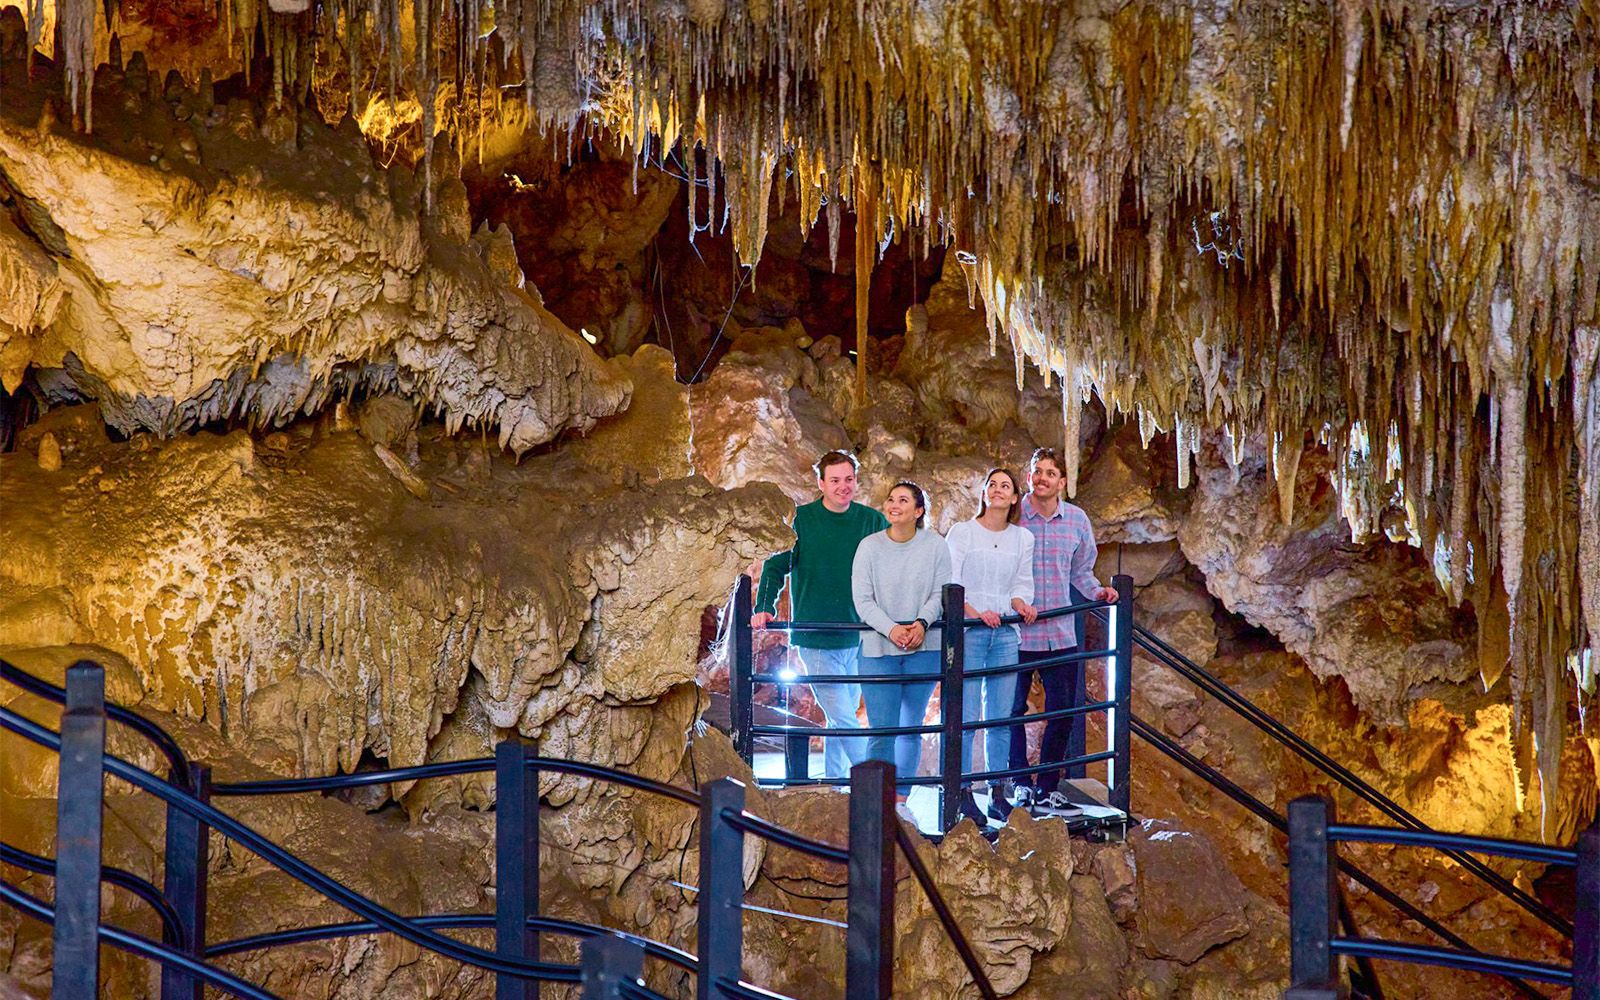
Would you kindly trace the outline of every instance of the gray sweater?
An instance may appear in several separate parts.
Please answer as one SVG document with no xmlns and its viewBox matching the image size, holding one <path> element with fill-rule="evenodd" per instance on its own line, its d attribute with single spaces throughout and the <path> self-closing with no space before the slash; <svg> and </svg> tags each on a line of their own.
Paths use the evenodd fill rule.
<svg viewBox="0 0 1600 1000">
<path fill-rule="evenodd" d="M 938 649 L 940 642 L 939 628 L 930 627 L 921 647 L 902 650 L 886 637 L 894 626 L 921 618 L 932 625 L 942 613 L 942 586 L 952 581 L 952 562 L 945 539 L 932 530 L 918 530 L 911 540 L 903 543 L 892 541 L 884 530 L 864 538 L 856 550 L 852 571 L 853 600 L 858 614 L 875 631 L 864 634 L 861 651 L 864 656 L 905 655 L 925 649 Z"/>
</svg>

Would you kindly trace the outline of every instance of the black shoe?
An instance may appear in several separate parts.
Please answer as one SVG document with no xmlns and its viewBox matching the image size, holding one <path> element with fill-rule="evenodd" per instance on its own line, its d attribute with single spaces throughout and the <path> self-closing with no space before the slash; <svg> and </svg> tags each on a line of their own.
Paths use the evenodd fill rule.
<svg viewBox="0 0 1600 1000">
<path fill-rule="evenodd" d="M 1001 787 L 991 785 L 989 801 L 985 810 L 989 817 L 1002 823 L 1008 822 L 1010 813 L 1010 804 L 1007 800 Z"/>
<path fill-rule="evenodd" d="M 987 819 L 982 811 L 978 807 L 971 791 L 966 789 L 962 795 L 959 811 L 962 816 L 973 820 L 981 828 L 988 826 Z"/>
</svg>

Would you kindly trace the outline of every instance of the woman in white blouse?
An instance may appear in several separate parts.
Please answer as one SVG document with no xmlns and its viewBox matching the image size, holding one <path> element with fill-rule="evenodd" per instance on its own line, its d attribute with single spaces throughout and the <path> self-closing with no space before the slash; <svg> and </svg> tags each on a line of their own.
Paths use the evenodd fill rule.
<svg viewBox="0 0 1600 1000">
<path fill-rule="evenodd" d="M 1035 536 L 1018 524 L 1021 495 L 1015 475 L 998 467 L 987 474 L 977 517 L 952 526 L 947 537 L 954 581 L 965 588 L 965 615 L 983 622 L 966 630 L 964 645 L 964 668 L 969 671 L 1018 663 L 1019 633 L 1015 625 L 1001 625 L 1001 615 L 1017 612 L 1033 603 L 1034 591 L 1032 571 Z M 1005 673 L 965 681 L 963 721 L 994 720 L 1010 716 L 1017 674 Z M 981 730 L 985 735 L 985 770 L 1004 770 L 1009 757 L 1011 726 L 994 726 Z M 989 816 L 1005 820 L 1006 782 L 990 781 Z M 972 774 L 973 729 L 962 733 L 962 770 Z M 981 825 L 986 823 L 969 789 L 964 796 L 960 810 Z"/>
</svg>

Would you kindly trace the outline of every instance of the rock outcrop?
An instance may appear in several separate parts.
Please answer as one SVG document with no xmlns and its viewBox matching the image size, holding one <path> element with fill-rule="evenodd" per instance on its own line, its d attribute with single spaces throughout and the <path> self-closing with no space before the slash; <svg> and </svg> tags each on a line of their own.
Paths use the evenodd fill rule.
<svg viewBox="0 0 1600 1000">
<path fill-rule="evenodd" d="M 781 500 L 769 486 L 724 493 L 692 478 L 632 491 L 562 455 L 512 466 L 479 444 L 446 438 L 428 426 L 416 469 L 395 458 L 432 496 L 420 500 L 380 457 L 382 447 L 336 427 L 305 424 L 258 440 L 242 432 L 112 445 L 70 409 L 28 429 L 31 441 L 52 427 L 65 443 L 62 469 L 46 473 L 24 450 L 0 457 L 0 504 L 8 513 L 0 533 L 0 633 L 6 645 L 94 641 L 133 662 L 152 704 L 206 720 L 245 745 L 265 744 L 300 774 L 354 769 L 366 753 L 398 766 L 419 763 L 452 713 L 477 711 L 491 728 L 539 735 L 552 753 L 670 773 L 675 764 L 639 760 L 653 726 L 688 728 L 694 699 L 666 717 L 650 707 L 693 677 L 699 609 L 720 600 L 740 566 L 785 543 Z M 463 708 L 460 693 L 474 674 L 478 704 Z"/>
<path fill-rule="evenodd" d="M 48 85 L 8 82 L 0 113 L 0 188 L 22 222 L 0 221 L 0 368 L 10 389 L 25 365 L 64 370 L 54 383 L 59 398 L 96 398 L 108 422 L 125 433 L 144 428 L 167 434 L 240 415 L 258 426 L 277 426 L 358 390 L 399 391 L 443 414 L 450 427 L 492 427 L 501 445 L 519 454 L 572 427 L 581 430 L 627 405 L 629 383 L 544 308 L 536 290 L 525 289 L 508 229 L 471 231 L 464 190 L 441 154 L 432 215 L 423 212 L 424 172 L 378 166 L 353 120 L 332 130 L 309 110 L 219 97 L 208 79 L 195 90 L 173 75 L 163 85 L 138 57 L 98 75 L 96 86 L 103 112 L 113 112 L 118 125 L 85 137 L 56 120 Z"/>
</svg>

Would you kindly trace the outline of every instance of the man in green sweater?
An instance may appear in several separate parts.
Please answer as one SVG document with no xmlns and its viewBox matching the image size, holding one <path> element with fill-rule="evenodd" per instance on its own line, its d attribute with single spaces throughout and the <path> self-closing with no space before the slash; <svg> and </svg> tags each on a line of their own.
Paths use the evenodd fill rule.
<svg viewBox="0 0 1600 1000">
<path fill-rule="evenodd" d="M 793 549 L 771 556 L 764 564 L 751 627 L 762 630 L 773 618 L 779 593 L 788 581 L 792 620 L 819 622 L 859 622 L 852 597 L 851 570 L 859 541 L 888 527 L 887 519 L 877 510 L 852 502 L 857 489 L 857 459 L 848 453 L 830 450 L 815 464 L 821 499 L 798 506 L 792 526 L 797 539 Z M 859 633 L 838 631 L 794 631 L 789 638 L 807 675 L 855 675 L 858 671 Z M 858 684 L 826 683 L 812 686 L 813 695 L 830 728 L 861 728 L 856 715 L 861 696 Z M 847 777 L 850 767 L 865 758 L 864 741 L 858 738 L 827 738 L 824 742 L 825 777 Z"/>
</svg>

